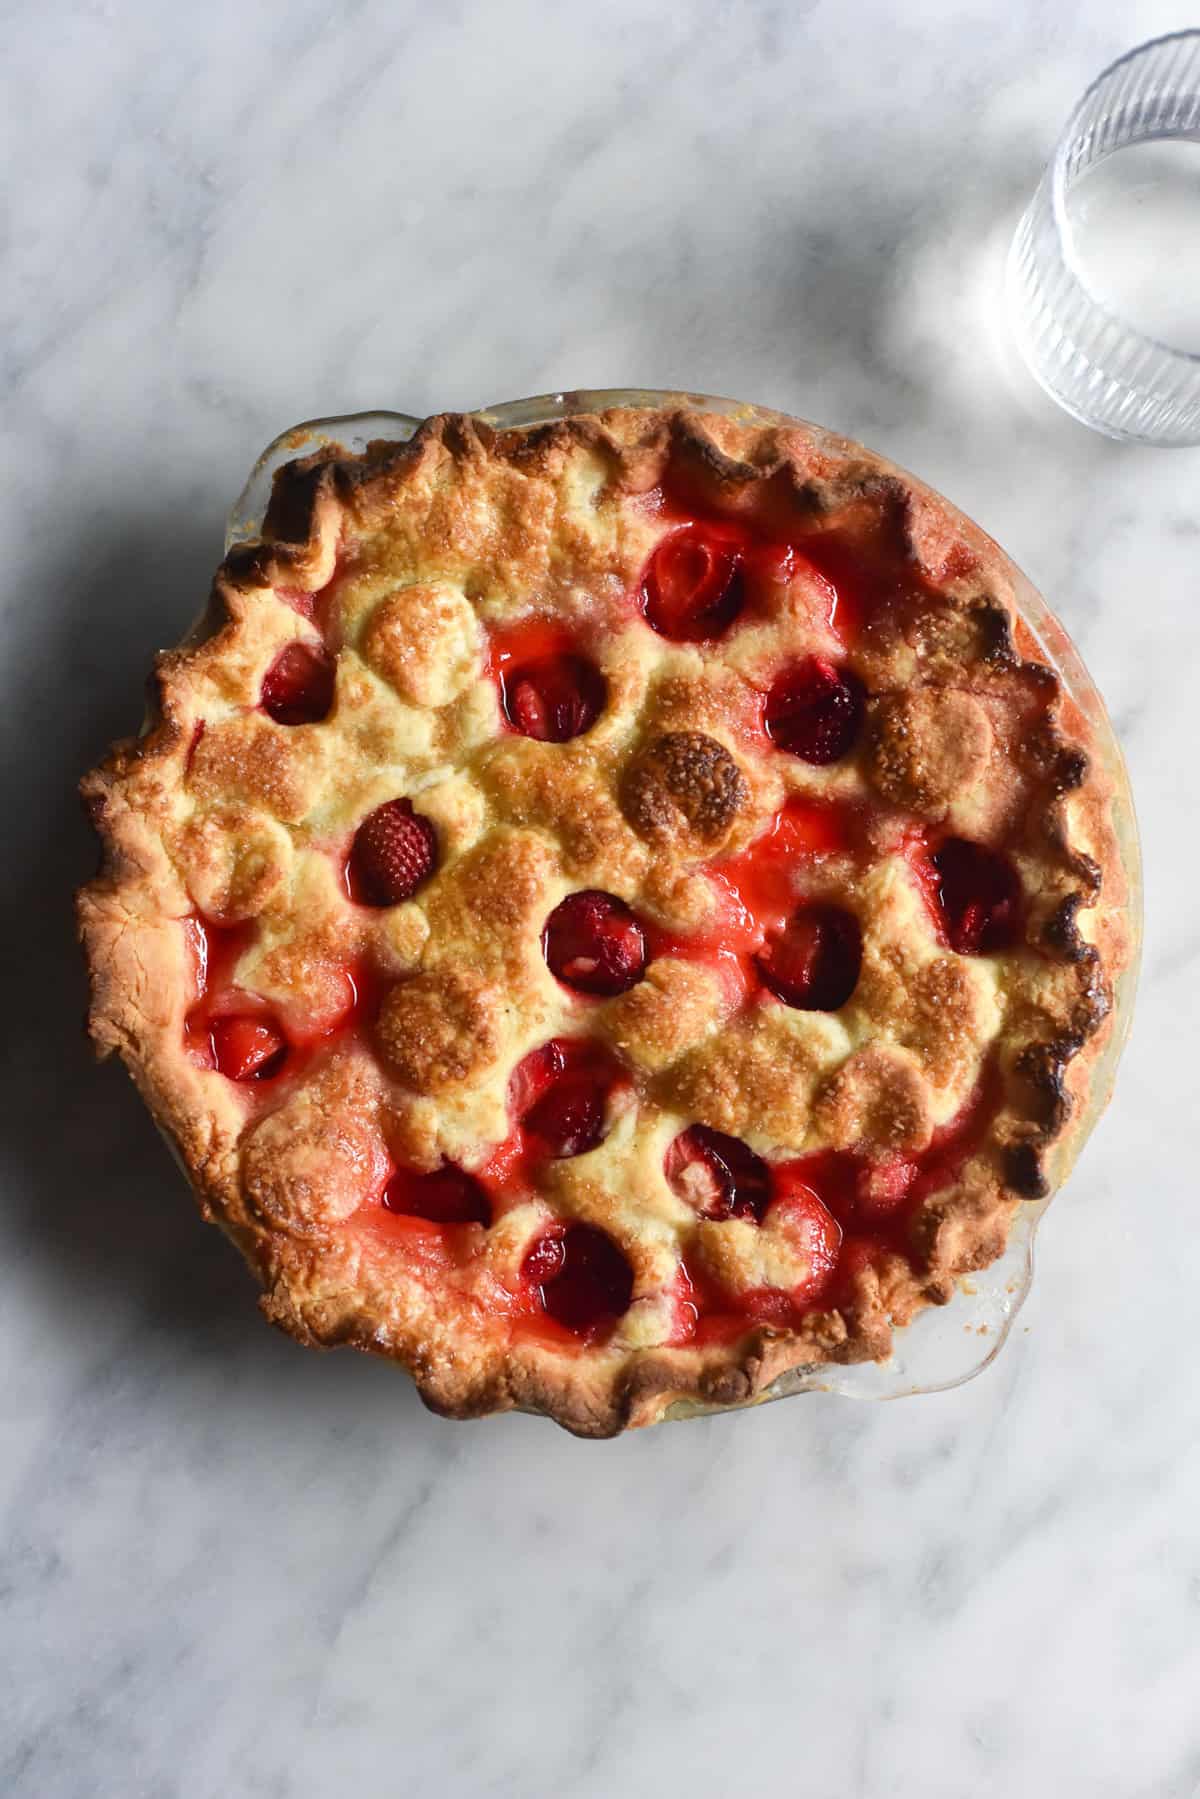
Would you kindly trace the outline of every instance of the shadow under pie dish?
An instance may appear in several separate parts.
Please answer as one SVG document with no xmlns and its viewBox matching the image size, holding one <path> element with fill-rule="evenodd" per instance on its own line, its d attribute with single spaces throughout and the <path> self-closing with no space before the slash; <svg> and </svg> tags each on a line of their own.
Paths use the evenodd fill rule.
<svg viewBox="0 0 1200 1799">
<path fill-rule="evenodd" d="M 432 419 L 352 450 L 310 432 L 274 475 L 262 528 L 229 549 L 200 628 L 157 662 L 152 718 L 82 784 L 105 854 L 79 901 L 97 1047 L 121 1053 L 198 1194 L 260 1279 L 267 1316 L 307 1344 L 350 1343 L 402 1361 L 433 1408 L 460 1417 L 519 1407 L 590 1435 L 887 1371 L 932 1306 L 972 1327 L 968 1286 L 1003 1267 L 1009 1295 L 990 1324 L 997 1338 L 1024 1290 L 1032 1225 L 1107 1097 L 1130 999 L 1137 940 L 1137 849 L 1119 751 L 1072 648 L 997 546 L 938 496 L 862 447 L 780 416 L 718 402 L 605 405 L 601 396 Z"/>
</svg>

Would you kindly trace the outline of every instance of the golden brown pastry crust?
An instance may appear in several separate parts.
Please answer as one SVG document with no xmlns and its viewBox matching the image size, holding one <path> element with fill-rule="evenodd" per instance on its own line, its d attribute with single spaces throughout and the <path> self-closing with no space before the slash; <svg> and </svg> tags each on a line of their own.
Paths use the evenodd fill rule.
<svg viewBox="0 0 1200 1799">
<path fill-rule="evenodd" d="M 797 1366 L 887 1356 L 895 1327 L 1000 1254 L 1020 1199 L 1041 1196 L 1069 1145 L 1129 946 L 1108 771 L 1014 610 L 1012 569 L 998 548 L 935 495 L 860 448 L 798 426 L 767 427 L 688 412 L 616 411 L 500 435 L 464 416 L 434 417 L 405 445 L 375 444 L 359 459 L 327 451 L 281 469 L 260 542 L 235 547 L 218 570 L 203 633 L 158 660 L 149 728 L 116 748 L 82 788 L 105 850 L 101 872 L 78 896 L 92 985 L 90 1028 L 100 1053 L 119 1052 L 189 1174 L 205 1216 L 223 1225 L 263 1285 L 266 1315 L 307 1344 L 350 1343 L 403 1361 L 431 1407 L 458 1417 L 523 1406 L 590 1436 L 656 1420 L 677 1399 L 741 1405 Z M 988 1068 L 1000 1089 L 984 1140 L 912 1218 L 911 1253 L 869 1257 L 831 1304 L 788 1328 L 752 1322 L 729 1341 L 671 1342 L 680 1246 L 730 1291 L 802 1254 L 737 1220 L 701 1225 L 663 1177 L 664 1147 L 692 1119 L 741 1136 L 765 1156 L 857 1147 L 916 1154 L 967 1101 Z M 851 802 L 874 795 L 866 858 L 817 857 L 812 881 L 836 896 L 852 884 L 863 929 L 863 970 L 852 1000 L 835 1014 L 740 1006 L 711 966 L 664 953 L 627 994 L 581 1005 L 550 977 L 538 942 L 546 914 L 573 888 L 607 888 L 680 937 L 712 928 L 713 886 L 698 871 L 753 844 L 787 798 Z M 924 601 L 838 649 L 807 570 L 780 573 L 774 604 L 712 648 L 657 638 L 625 604 L 666 524 L 652 501 L 665 481 L 704 509 L 790 540 L 837 530 L 907 568 Z M 510 1071 L 529 1049 L 563 1031 L 606 1042 L 627 1064 L 608 1137 L 592 1154 L 549 1164 L 540 1191 L 473 1232 L 464 1255 L 383 1229 L 377 1199 L 392 1164 L 477 1166 L 505 1135 Z M 267 1100 L 198 1062 L 188 1048 L 198 914 L 252 930 L 236 981 L 314 1034 L 317 1048 L 285 1092 Z M 1007 845 L 1028 902 L 1015 952 L 971 959 L 946 952 L 905 869 L 896 822 L 910 816 Z M 588 734 L 558 745 L 504 733 L 487 641 L 532 612 L 592 623 L 609 702 Z M 633 1303 L 607 1342 L 585 1346 L 514 1327 L 521 1256 L 552 1215 L 602 1226 L 634 1269 Z M 870 695 L 862 743 L 850 760 L 821 768 L 772 752 L 754 728 L 763 687 L 790 656 L 838 651 Z M 427 887 L 398 907 L 369 912 L 348 902 L 329 850 L 396 792 L 413 793 L 439 833 L 441 864 Z M 282 647 L 318 636 L 297 595 L 319 594 L 335 577 L 336 700 L 326 721 L 283 727 L 258 710 L 262 678 Z M 321 1036 L 338 1015 L 346 965 L 366 962 L 385 991 L 368 1030 Z"/>
</svg>

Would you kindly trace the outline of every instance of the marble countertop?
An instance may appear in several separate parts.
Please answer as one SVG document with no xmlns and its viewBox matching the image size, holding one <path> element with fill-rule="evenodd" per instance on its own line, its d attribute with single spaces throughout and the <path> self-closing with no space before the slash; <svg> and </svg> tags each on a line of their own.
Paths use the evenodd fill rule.
<svg viewBox="0 0 1200 1799">
<path fill-rule="evenodd" d="M 289 0 L 165 9 L 155 0 L 47 0 L 7 10 L 0 95 L 5 582 L 3 1148 L 0 1789 L 15 1799 L 275 1799 L 364 1792 L 517 1798 L 834 1792 L 863 1799 L 1192 1799 L 1200 1790 L 1200 1411 L 1194 1017 L 1200 1000 L 1199 862 L 1190 787 L 1200 683 L 1198 453 L 1130 450 L 1090 436 L 1022 391 L 995 336 L 999 247 L 1073 98 L 1132 40 L 1193 21 L 1181 5 L 981 0 L 733 5 Z M 861 437 L 938 484 L 1000 539 L 1057 606 L 1108 699 L 1129 756 L 1146 846 L 1148 922 L 1139 1012 L 1114 1103 L 1042 1229 L 1035 1290 L 1004 1353 L 976 1382 L 944 1395 L 875 1406 L 822 1396 L 595 1446 L 520 1417 L 455 1428 L 426 1414 L 393 1369 L 347 1355 L 311 1358 L 262 1326 L 235 1255 L 201 1225 L 123 1076 L 85 1056 L 68 896 L 93 853 L 71 789 L 80 771 L 135 720 L 150 651 L 176 638 L 206 589 L 231 497 L 261 445 L 296 418 L 379 405 L 420 412 L 572 386 L 632 382 L 731 393 L 781 406 Z"/>
</svg>

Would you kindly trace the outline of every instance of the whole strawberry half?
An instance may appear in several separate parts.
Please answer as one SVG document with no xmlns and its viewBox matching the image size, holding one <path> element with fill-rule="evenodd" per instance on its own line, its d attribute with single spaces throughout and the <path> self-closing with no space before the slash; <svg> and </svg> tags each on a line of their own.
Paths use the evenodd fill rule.
<svg viewBox="0 0 1200 1799">
<path fill-rule="evenodd" d="M 439 855 L 435 827 L 427 817 L 414 811 L 409 799 L 395 799 L 381 806 L 364 818 L 355 835 L 348 863 L 352 896 L 361 904 L 378 908 L 394 906 L 410 898 L 434 873 Z"/>
</svg>

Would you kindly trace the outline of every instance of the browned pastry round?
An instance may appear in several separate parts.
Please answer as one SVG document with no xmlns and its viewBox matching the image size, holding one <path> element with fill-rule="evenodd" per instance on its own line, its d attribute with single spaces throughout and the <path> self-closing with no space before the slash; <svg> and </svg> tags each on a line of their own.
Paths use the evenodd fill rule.
<svg viewBox="0 0 1200 1799">
<path fill-rule="evenodd" d="M 159 658 L 153 719 L 83 782 L 105 861 L 79 899 L 98 1049 L 120 1053 L 191 1176 L 205 1214 L 224 1226 L 262 1284 L 266 1314 L 305 1343 L 351 1343 L 402 1361 L 430 1406 L 458 1417 L 523 1406 L 592 1436 L 659 1419 L 677 1401 L 744 1404 L 790 1368 L 887 1356 L 894 1330 L 1000 1254 L 1022 1199 L 1041 1195 L 1077 1125 L 1128 943 L 1108 776 L 1083 719 L 1018 618 L 1006 558 L 934 495 L 860 448 L 809 429 L 632 409 L 500 434 L 465 416 L 430 419 L 408 444 L 316 455 L 280 471 L 261 541 L 233 549 L 217 573 L 207 635 Z"/>
<path fill-rule="evenodd" d="M 749 791 L 733 756 L 719 741 L 697 731 L 676 731 L 658 736 L 630 763 L 622 783 L 624 810 L 635 830 L 648 841 L 684 853 L 709 851 L 725 840 L 736 815 L 745 802 Z"/>
</svg>

